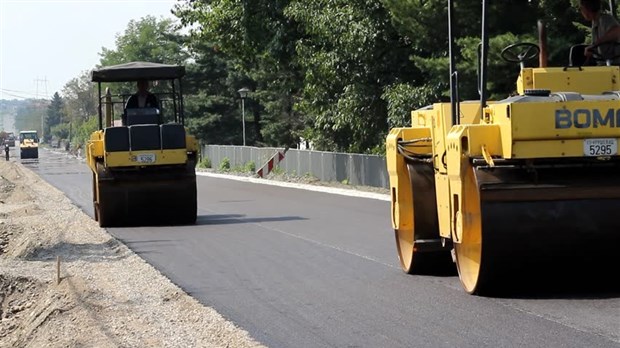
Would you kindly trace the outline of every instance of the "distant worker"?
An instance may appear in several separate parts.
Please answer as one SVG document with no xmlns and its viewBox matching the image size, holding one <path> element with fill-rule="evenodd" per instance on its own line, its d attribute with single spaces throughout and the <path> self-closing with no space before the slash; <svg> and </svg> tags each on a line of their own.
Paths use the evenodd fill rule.
<svg viewBox="0 0 620 348">
<path fill-rule="evenodd" d="M 613 43 L 620 43 L 620 25 L 616 19 L 610 14 L 602 12 L 601 0 L 580 0 L 580 9 L 584 18 L 592 23 L 592 45 L 585 48 L 584 54 L 589 58 L 592 56 L 592 52 L 595 48 L 602 57 L 611 59 L 620 55 L 620 46 Z M 616 58 L 612 60 L 612 64 L 616 65 L 620 64 L 620 59 Z M 600 65 L 604 65 L 606 62 L 599 62 Z M 611 43 L 607 45 L 603 44 Z"/>
<path fill-rule="evenodd" d="M 5 143 L 5 149 L 4 149 L 5 151 L 6 161 L 9 161 L 9 156 L 10 156 L 9 152 L 10 150 L 8 141 L 6 142 Z"/>
<path fill-rule="evenodd" d="M 130 96 L 125 106 L 126 109 L 137 108 L 155 108 L 159 109 L 159 102 L 154 94 L 149 92 L 149 81 L 145 80 L 138 80 L 137 83 L 137 93 Z"/>
</svg>

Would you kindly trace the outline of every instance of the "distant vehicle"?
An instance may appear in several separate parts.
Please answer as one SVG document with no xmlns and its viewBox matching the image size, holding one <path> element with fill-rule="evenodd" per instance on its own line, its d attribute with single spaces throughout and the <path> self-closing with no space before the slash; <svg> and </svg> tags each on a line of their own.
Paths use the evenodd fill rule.
<svg viewBox="0 0 620 348">
<path fill-rule="evenodd" d="M 36 131 L 32 130 L 27 131 L 21 131 L 19 135 L 20 147 L 20 159 L 38 159 L 38 149 L 39 139 Z"/>
<path fill-rule="evenodd" d="M 15 136 L 13 132 L 9 132 L 11 133 L 8 133 L 8 138 L 7 136 L 6 142 L 8 143 L 9 147 L 15 147 L 15 140 L 16 140 Z"/>
</svg>

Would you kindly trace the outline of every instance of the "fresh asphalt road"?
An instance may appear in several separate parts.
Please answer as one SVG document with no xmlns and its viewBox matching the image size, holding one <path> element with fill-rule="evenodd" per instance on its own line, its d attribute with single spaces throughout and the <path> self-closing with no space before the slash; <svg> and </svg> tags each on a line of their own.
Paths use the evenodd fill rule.
<svg viewBox="0 0 620 348">
<path fill-rule="evenodd" d="M 389 220 L 389 202 L 207 177 L 198 177 L 199 216 L 197 225 L 184 227 L 114 228 L 109 231 L 174 282 L 205 305 L 213 307 L 225 317 L 248 331 L 254 338 L 271 347 L 595 347 L 620 347 L 620 293 L 613 291 L 579 294 L 568 292 L 521 298 L 485 298 L 467 295 L 461 288 L 457 276 L 439 277 L 406 275 L 398 268 L 393 234 Z M 92 217 L 91 175 L 85 164 L 65 155 L 42 150 L 39 161 L 25 164 L 63 192 Z M 608 266 L 617 274 L 618 264 Z"/>
</svg>

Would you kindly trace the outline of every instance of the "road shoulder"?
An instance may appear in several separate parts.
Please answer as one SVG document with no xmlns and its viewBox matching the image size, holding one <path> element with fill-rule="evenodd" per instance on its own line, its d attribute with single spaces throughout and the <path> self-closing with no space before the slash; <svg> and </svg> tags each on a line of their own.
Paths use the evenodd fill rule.
<svg viewBox="0 0 620 348">
<path fill-rule="evenodd" d="M 170 281 L 119 241 L 102 229 L 59 191 L 17 162 L 0 162 L 0 346 L 37 346 L 56 347 L 79 346 L 114 347 L 121 346 L 140 347 L 261 347 L 244 331 L 225 319 L 213 309 L 202 305 Z M 56 284 L 57 270 L 57 257 L 60 257 L 60 283 Z"/>
</svg>

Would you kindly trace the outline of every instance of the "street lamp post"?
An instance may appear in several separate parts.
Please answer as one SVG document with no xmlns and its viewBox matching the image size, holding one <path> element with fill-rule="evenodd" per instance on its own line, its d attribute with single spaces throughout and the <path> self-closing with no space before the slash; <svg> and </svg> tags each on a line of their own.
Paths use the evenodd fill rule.
<svg viewBox="0 0 620 348">
<path fill-rule="evenodd" d="M 243 146 L 246 146 L 245 126 L 245 110 L 244 103 L 245 99 L 250 91 L 249 89 L 244 87 L 245 88 L 241 88 L 238 92 L 239 93 L 242 100 L 242 118 L 243 138 Z"/>
</svg>

